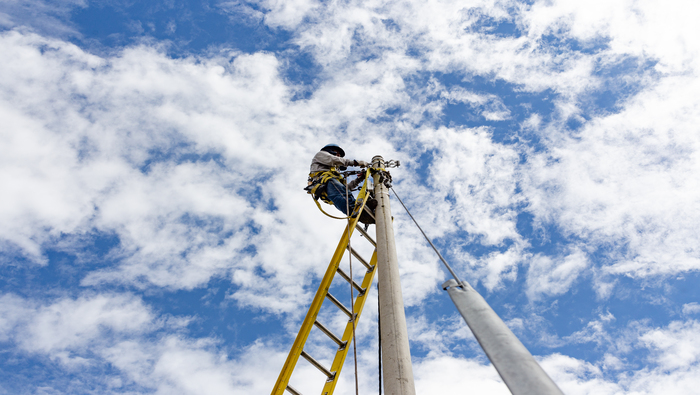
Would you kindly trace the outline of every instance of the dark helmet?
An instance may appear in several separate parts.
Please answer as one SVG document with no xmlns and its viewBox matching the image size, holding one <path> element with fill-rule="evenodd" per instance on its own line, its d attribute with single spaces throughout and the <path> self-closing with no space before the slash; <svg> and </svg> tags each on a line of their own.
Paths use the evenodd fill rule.
<svg viewBox="0 0 700 395">
<path fill-rule="evenodd" d="M 345 156 L 345 152 L 344 151 L 341 147 L 336 144 L 328 144 L 321 149 L 321 151 L 324 151 L 333 154 L 336 152 L 339 153 L 340 158 Z"/>
</svg>

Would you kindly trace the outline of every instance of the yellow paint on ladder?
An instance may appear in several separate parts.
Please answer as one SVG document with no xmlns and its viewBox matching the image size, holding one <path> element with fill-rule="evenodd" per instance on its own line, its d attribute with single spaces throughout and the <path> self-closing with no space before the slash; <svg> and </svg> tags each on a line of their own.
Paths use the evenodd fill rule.
<svg viewBox="0 0 700 395">
<path fill-rule="evenodd" d="M 271 395 L 283 395 L 288 386 L 289 382 L 316 319 L 338 269 L 345 252 L 348 251 L 348 244 L 354 230 L 358 225 L 359 213 L 355 218 L 351 218 L 341 238 L 329 265 L 294 342 L 273 390 Z M 353 335 L 353 322 L 349 319 L 341 339 L 344 345 L 339 347 L 329 370 L 332 375 L 327 381 L 323 388 L 322 395 L 332 395 L 336 385 L 351 343 Z M 376 271 L 377 254 L 375 249 L 369 264 L 370 269 L 366 272 L 360 287 L 365 290 L 357 296 L 354 302 L 355 325 L 357 325 Z M 359 196 L 365 197 L 368 182 L 365 182 Z M 357 212 L 361 213 L 364 208 L 367 199 L 363 197 L 361 207 Z"/>
</svg>

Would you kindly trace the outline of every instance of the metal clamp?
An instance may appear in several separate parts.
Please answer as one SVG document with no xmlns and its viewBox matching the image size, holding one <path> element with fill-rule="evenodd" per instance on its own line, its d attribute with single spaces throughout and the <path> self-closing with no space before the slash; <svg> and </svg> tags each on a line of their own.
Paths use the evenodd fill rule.
<svg viewBox="0 0 700 395">
<path fill-rule="evenodd" d="M 388 189 L 392 187 L 392 178 L 390 173 L 384 169 L 382 168 L 372 168 L 371 171 L 373 175 L 378 174 L 379 178 L 378 182 L 385 185 Z"/>
<path fill-rule="evenodd" d="M 388 168 L 398 168 L 400 165 L 400 161 L 398 160 L 390 160 L 386 162 L 385 163 L 385 167 Z"/>
</svg>

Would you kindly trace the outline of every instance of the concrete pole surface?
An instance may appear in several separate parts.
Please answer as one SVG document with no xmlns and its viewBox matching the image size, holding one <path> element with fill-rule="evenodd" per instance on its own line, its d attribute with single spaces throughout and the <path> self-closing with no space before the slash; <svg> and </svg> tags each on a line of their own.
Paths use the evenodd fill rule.
<svg viewBox="0 0 700 395">
<path fill-rule="evenodd" d="M 517 395 L 564 395 L 561 391 L 541 367 L 525 347 L 487 303 L 482 296 L 463 280 L 461 288 L 453 278 L 443 284 L 443 289 L 447 290 L 452 300 L 474 335 L 512 394 Z"/>
<path fill-rule="evenodd" d="M 378 277 L 381 330 L 382 356 L 384 391 L 387 395 L 415 395 L 415 390 L 405 314 L 399 275 L 398 263 L 389 198 L 389 191 L 380 180 L 380 175 L 374 174 L 374 191 L 378 204 L 375 211 Z M 380 156 L 376 156 L 372 159 L 373 167 L 378 168 L 384 168 L 384 159 Z"/>
</svg>

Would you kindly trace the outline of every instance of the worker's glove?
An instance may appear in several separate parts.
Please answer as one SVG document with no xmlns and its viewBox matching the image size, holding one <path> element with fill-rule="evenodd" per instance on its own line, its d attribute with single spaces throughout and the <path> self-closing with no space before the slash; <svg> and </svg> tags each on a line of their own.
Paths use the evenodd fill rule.
<svg viewBox="0 0 700 395">
<path fill-rule="evenodd" d="M 368 162 L 355 160 L 355 165 L 358 166 L 363 167 L 365 168 L 369 166 Z"/>
</svg>

